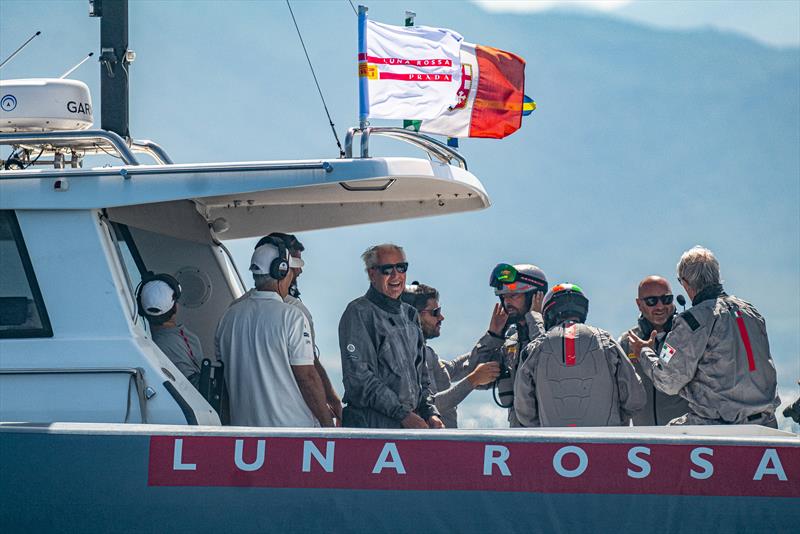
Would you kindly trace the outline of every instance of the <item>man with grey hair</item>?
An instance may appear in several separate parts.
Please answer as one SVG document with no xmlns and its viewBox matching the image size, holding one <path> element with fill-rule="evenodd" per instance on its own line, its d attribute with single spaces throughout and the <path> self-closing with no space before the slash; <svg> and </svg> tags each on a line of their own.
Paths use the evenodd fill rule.
<svg viewBox="0 0 800 534">
<path fill-rule="evenodd" d="M 640 358 L 642 370 L 658 389 L 669 395 L 679 394 L 688 401 L 688 413 L 669 424 L 757 424 L 778 428 L 774 413 L 779 403 L 775 366 L 771 357 L 764 319 L 751 304 L 723 291 L 718 262 L 711 251 L 699 245 L 683 253 L 677 267 L 678 279 L 693 303 L 690 309 L 678 315 L 658 354 L 654 352 L 655 335 L 645 341 L 632 333 L 628 334 L 631 352 Z"/>
<path fill-rule="evenodd" d="M 383 244 L 368 248 L 362 255 L 370 283 L 367 293 L 349 303 L 339 322 L 339 337 L 344 387 L 343 426 L 371 428 L 444 428 L 434 403 L 424 356 L 425 341 L 419 323 L 418 313 L 415 308 L 401 301 L 400 297 L 404 290 L 408 265 L 402 248 L 392 244 Z"/>
<path fill-rule="evenodd" d="M 301 263 L 290 255 L 283 241 L 279 239 L 271 239 L 255 249 L 252 256 L 250 270 L 253 274 L 255 289 L 231 305 L 221 318 L 216 331 L 215 342 L 218 359 L 224 362 L 226 369 L 225 377 L 229 399 L 231 424 L 238 426 L 305 427 L 334 426 L 333 415 L 327 403 L 322 381 L 314 365 L 314 353 L 308 322 L 299 309 L 284 302 L 294 276 L 292 269 L 302 267 Z"/>
</svg>

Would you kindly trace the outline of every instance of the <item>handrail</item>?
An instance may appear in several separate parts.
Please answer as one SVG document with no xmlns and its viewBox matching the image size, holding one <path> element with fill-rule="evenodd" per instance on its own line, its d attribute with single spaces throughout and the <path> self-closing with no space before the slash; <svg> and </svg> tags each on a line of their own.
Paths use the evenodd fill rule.
<svg viewBox="0 0 800 534">
<path fill-rule="evenodd" d="M 131 149 L 135 151 L 140 151 L 148 154 L 161 164 L 173 164 L 174 162 L 163 148 L 156 143 L 150 140 L 133 140 L 131 143 Z"/>
<path fill-rule="evenodd" d="M 77 141 L 99 141 L 113 148 L 119 155 L 126 165 L 139 165 L 139 162 L 123 138 L 114 132 L 102 130 L 85 130 L 79 131 L 27 132 L 0 133 L 0 144 L 8 145 L 15 144 L 42 144 L 69 143 Z"/>
<path fill-rule="evenodd" d="M 352 158 L 352 147 L 355 135 L 361 134 L 361 158 L 369 158 L 369 139 L 371 135 L 378 135 L 404 141 L 424 150 L 431 156 L 448 165 L 454 160 L 463 169 L 467 169 L 466 159 L 454 149 L 431 137 L 414 131 L 395 127 L 368 127 L 363 129 L 359 128 L 349 128 L 345 140 L 345 158 Z"/>
</svg>

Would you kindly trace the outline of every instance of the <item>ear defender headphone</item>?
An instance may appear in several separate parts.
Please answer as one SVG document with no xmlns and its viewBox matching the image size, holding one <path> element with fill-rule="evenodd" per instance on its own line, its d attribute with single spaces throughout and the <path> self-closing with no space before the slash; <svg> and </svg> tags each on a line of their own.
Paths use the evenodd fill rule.
<svg viewBox="0 0 800 534">
<path fill-rule="evenodd" d="M 269 267 L 269 273 L 270 277 L 276 280 L 281 280 L 286 277 L 290 268 L 289 261 L 289 252 L 283 240 L 275 237 L 267 236 L 260 241 L 263 241 L 261 245 L 268 244 L 275 246 L 278 250 L 278 257 L 272 260 Z"/>
<path fill-rule="evenodd" d="M 136 289 L 136 295 L 137 309 L 140 316 L 152 319 L 158 319 L 162 318 L 165 320 L 170 316 L 175 303 L 180 299 L 182 290 L 180 284 L 177 279 L 170 275 L 165 273 L 156 274 L 151 271 L 147 271 L 143 276 L 141 281 Z M 173 290 L 173 306 L 167 313 L 160 315 L 155 315 L 144 308 L 141 299 L 144 286 L 152 281 L 161 281 L 167 284 Z"/>
</svg>

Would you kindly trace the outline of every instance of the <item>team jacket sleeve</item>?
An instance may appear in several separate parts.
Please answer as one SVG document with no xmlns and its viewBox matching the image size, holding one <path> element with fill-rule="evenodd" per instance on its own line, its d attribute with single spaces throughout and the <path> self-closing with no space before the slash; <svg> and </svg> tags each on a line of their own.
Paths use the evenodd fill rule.
<svg viewBox="0 0 800 534">
<path fill-rule="evenodd" d="M 524 350 L 528 353 L 523 363 L 517 368 L 514 385 L 514 405 L 513 409 L 520 424 L 525 427 L 536 427 L 541 426 L 538 414 L 534 376 L 537 360 L 536 352 L 533 349 L 536 344 L 531 342 Z"/>
<path fill-rule="evenodd" d="M 619 344 L 609 337 L 610 346 L 606 350 L 611 351 L 610 357 L 616 366 L 616 380 L 619 392 L 620 408 L 624 415 L 623 420 L 627 419 L 645 406 L 647 399 L 646 393 L 641 381 L 633 365 Z"/>
<path fill-rule="evenodd" d="M 371 408 L 393 419 L 403 420 L 411 411 L 402 405 L 396 393 L 388 387 L 376 376 L 377 358 L 376 349 L 363 321 L 356 311 L 349 309 L 342 316 L 339 326 L 339 340 L 342 365 L 343 382 L 345 387 L 347 402 L 359 406 Z"/>
<path fill-rule="evenodd" d="M 436 394 L 435 399 L 436 405 L 439 411 L 446 411 L 455 407 L 465 399 L 474 388 L 468 380 L 464 379 L 459 382 L 454 384 L 449 388 Z"/>
<path fill-rule="evenodd" d="M 545 333 L 543 318 L 540 313 L 531 311 L 525 314 L 525 318 L 528 329 L 529 339 L 532 341 Z"/>
<path fill-rule="evenodd" d="M 697 370 L 698 364 L 704 353 L 710 336 L 710 328 L 694 320 L 696 328 L 692 328 L 682 316 L 678 315 L 675 320 L 673 328 L 667 336 L 658 356 L 652 349 L 646 347 L 642 349 L 640 358 L 642 371 L 653 381 L 656 388 L 669 395 L 675 395 L 687 384 L 692 380 Z"/>
<path fill-rule="evenodd" d="M 467 353 L 448 361 L 440 360 L 441 364 L 446 370 L 452 383 L 453 382 L 457 382 L 463 379 L 477 367 L 478 363 L 477 359 L 471 358 L 471 353 Z"/>
<path fill-rule="evenodd" d="M 425 342 L 421 330 L 419 330 L 419 337 L 417 345 L 417 371 L 420 376 L 420 383 L 421 387 L 416 411 L 419 416 L 426 420 L 432 416 L 439 416 L 440 414 L 436 406 L 436 403 L 430 385 L 433 378 L 429 373 L 425 360 Z"/>
</svg>

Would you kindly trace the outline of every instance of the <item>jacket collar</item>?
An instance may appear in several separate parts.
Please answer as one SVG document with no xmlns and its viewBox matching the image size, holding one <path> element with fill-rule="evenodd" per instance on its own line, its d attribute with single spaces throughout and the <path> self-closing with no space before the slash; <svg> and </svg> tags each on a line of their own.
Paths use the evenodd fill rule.
<svg viewBox="0 0 800 534">
<path fill-rule="evenodd" d="M 368 300 L 383 310 L 389 313 L 398 314 L 400 313 L 401 305 L 402 303 L 400 299 L 393 299 L 377 291 L 370 284 L 370 286 L 365 296 Z"/>
<path fill-rule="evenodd" d="M 641 338 L 645 340 L 649 338 L 652 332 L 655 328 L 653 324 L 647 319 L 643 315 L 639 315 L 638 324 L 640 330 L 642 334 Z M 675 314 L 671 315 L 664 325 L 663 329 L 665 333 L 670 332 L 672 327 L 673 321 Z"/>
<path fill-rule="evenodd" d="M 723 289 L 723 286 L 720 284 L 714 284 L 706 287 L 698 293 L 695 296 L 692 300 L 692 305 L 695 306 L 706 300 L 710 300 L 718 298 L 720 296 L 727 296 Z"/>
</svg>

